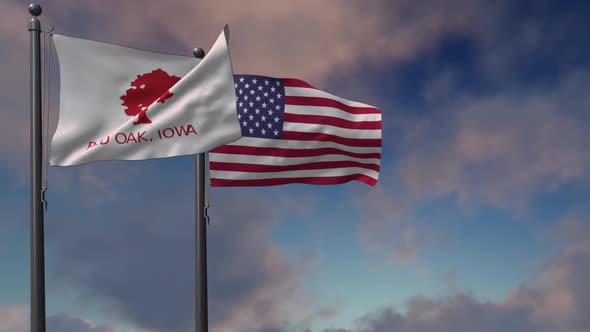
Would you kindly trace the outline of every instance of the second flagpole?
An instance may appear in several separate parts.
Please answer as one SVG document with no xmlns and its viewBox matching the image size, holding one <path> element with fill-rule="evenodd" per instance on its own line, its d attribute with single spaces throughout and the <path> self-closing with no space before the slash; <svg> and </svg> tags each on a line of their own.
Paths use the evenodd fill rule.
<svg viewBox="0 0 590 332">
<path fill-rule="evenodd" d="M 195 332 L 208 332 L 208 304 L 207 281 L 207 244 L 206 229 L 205 206 L 205 184 L 206 178 L 205 153 L 200 153 L 195 156 L 195 252 L 196 256 L 195 273 Z M 205 57 L 205 52 L 199 48 L 194 48 L 193 55 L 197 58 L 201 59 Z"/>
</svg>

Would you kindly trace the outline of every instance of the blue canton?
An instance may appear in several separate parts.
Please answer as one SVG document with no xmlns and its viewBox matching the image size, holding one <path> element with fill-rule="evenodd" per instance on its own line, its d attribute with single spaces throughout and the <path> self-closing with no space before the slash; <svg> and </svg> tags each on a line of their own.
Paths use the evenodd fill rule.
<svg viewBox="0 0 590 332">
<path fill-rule="evenodd" d="M 269 77 L 252 75 L 234 75 L 238 117 L 240 121 L 242 136 L 247 137 L 282 139 L 285 103 L 285 90 L 281 81 L 277 79 Z"/>
</svg>

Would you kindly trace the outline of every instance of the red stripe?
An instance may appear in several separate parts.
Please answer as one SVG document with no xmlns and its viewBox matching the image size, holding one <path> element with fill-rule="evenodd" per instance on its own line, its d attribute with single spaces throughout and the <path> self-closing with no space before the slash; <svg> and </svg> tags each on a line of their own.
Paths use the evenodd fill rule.
<svg viewBox="0 0 590 332">
<path fill-rule="evenodd" d="M 285 87 L 298 87 L 316 89 L 316 90 L 318 89 L 314 87 L 308 83 L 304 81 L 298 79 L 288 78 L 284 78 L 280 79 Z"/>
<path fill-rule="evenodd" d="M 377 180 L 368 176 L 361 174 L 353 174 L 353 175 L 330 177 L 310 177 L 288 178 L 261 179 L 239 180 L 232 180 L 211 178 L 211 186 L 225 187 L 236 186 L 270 186 L 281 185 L 291 183 L 298 183 L 318 185 L 330 185 L 346 183 L 354 180 L 362 182 L 372 186 L 376 186 Z"/>
<path fill-rule="evenodd" d="M 330 169 L 352 167 L 356 167 L 374 170 L 374 171 L 379 172 L 381 166 L 374 164 L 370 164 L 353 161 L 327 161 L 325 162 L 317 162 L 294 165 L 284 165 L 280 166 L 276 165 L 247 164 L 243 163 L 221 162 L 210 162 L 210 170 L 245 172 L 261 173 L 270 172 L 297 171 L 298 170 L 311 170 Z"/>
<path fill-rule="evenodd" d="M 288 105 L 311 106 L 328 107 L 336 108 L 349 113 L 354 114 L 381 114 L 381 112 L 378 108 L 372 107 L 368 107 L 350 106 L 338 101 L 332 99 L 320 97 L 291 96 L 290 96 L 285 96 L 285 103 Z"/>
<path fill-rule="evenodd" d="M 346 138 L 334 135 L 322 133 L 294 132 L 296 131 L 283 131 L 283 139 L 287 140 L 310 141 L 328 141 L 349 146 L 356 147 L 381 147 L 381 139 L 368 139 Z"/>
<path fill-rule="evenodd" d="M 279 148 L 245 146 L 229 145 L 225 145 L 216 148 L 210 151 L 211 153 L 232 154 L 257 155 L 262 156 L 291 157 L 309 157 L 327 155 L 343 155 L 358 158 L 373 158 L 378 159 L 381 157 L 381 153 L 356 153 L 334 148 L 299 149 Z"/>
<path fill-rule="evenodd" d="M 284 113 L 284 121 L 289 122 L 328 125 L 343 128 L 352 129 L 367 130 L 382 129 L 381 121 L 358 121 L 360 122 L 351 121 L 336 117 L 329 116 L 315 115 L 308 115 L 298 114 Z"/>
</svg>

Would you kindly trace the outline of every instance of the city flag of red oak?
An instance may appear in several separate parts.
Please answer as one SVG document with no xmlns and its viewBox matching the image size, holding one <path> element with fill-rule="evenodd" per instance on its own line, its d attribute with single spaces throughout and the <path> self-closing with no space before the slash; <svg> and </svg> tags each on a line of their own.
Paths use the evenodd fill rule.
<svg viewBox="0 0 590 332">
<path fill-rule="evenodd" d="M 203 61 L 190 57 L 151 52 L 105 43 L 55 35 L 54 40 L 60 67 L 60 111 L 57 129 L 51 142 L 50 166 L 66 166 L 83 164 L 101 160 L 138 160 L 169 157 L 202 153 L 240 138 L 241 130 L 237 116 L 233 75 L 228 46 L 229 30 L 227 25 Z"/>
</svg>

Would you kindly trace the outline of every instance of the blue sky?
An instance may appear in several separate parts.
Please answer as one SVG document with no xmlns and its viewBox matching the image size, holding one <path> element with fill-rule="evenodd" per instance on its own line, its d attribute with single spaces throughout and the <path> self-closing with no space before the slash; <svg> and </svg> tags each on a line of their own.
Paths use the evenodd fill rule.
<svg viewBox="0 0 590 332">
<path fill-rule="evenodd" d="M 585 282 L 590 276 L 590 235 L 588 213 L 590 190 L 590 96 L 590 50 L 587 45 L 590 8 L 584 1 L 487 1 L 470 0 L 430 1 L 382 0 L 359 4 L 334 0 L 315 3 L 251 1 L 246 5 L 228 0 L 205 3 L 176 1 L 160 2 L 125 1 L 114 7 L 101 1 L 44 1 L 42 20 L 66 35 L 116 43 L 153 51 L 190 55 L 193 47 L 209 48 L 226 22 L 232 28 L 230 47 L 234 72 L 303 79 L 332 94 L 380 107 L 383 115 L 383 155 L 379 184 L 374 188 L 357 182 L 334 186 L 291 185 L 263 188 L 212 188 L 209 235 L 210 325 L 212 331 L 276 332 L 479 331 L 532 331 L 575 332 L 590 331 L 590 292 Z M 100 162 L 82 166 L 50 169 L 46 231 L 47 310 L 49 332 L 190 331 L 193 323 L 193 161 L 191 156 L 139 162 Z M 0 332 L 28 332 L 29 278 L 28 149 L 28 2 L 10 0 L 0 4 L 2 14 L 0 54 L 2 114 L 0 124 L 0 265 Z M 54 77 L 50 130 L 55 130 L 58 105 L 58 77 Z"/>
</svg>

